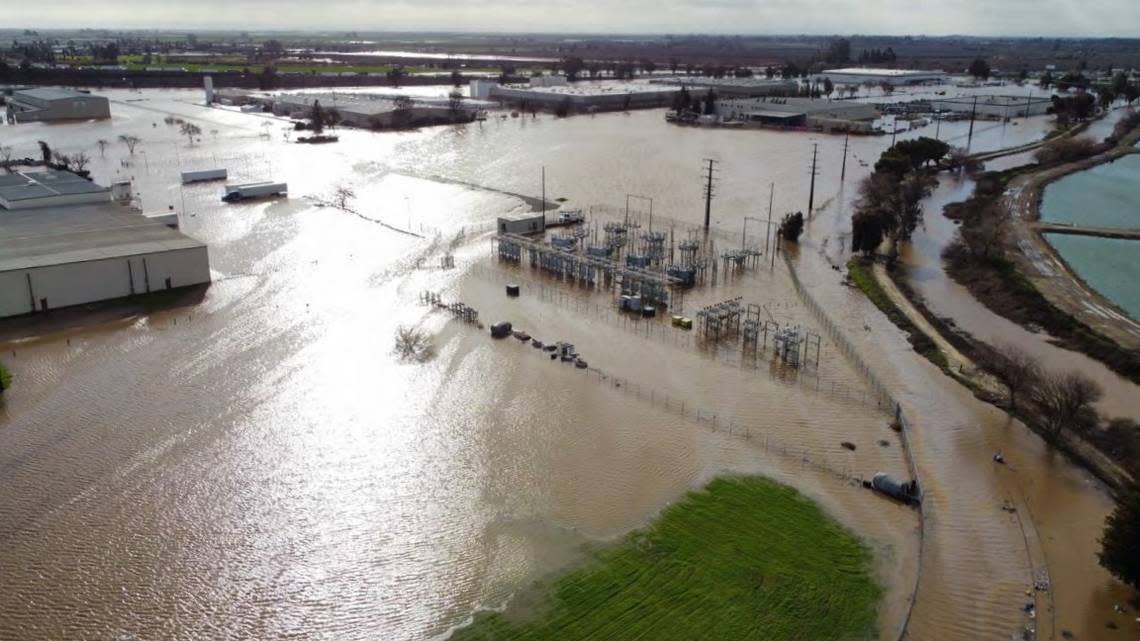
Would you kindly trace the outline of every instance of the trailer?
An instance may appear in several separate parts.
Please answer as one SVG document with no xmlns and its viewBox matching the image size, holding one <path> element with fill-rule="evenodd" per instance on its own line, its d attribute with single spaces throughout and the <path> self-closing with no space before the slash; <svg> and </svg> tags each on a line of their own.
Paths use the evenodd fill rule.
<svg viewBox="0 0 1140 641">
<path fill-rule="evenodd" d="M 216 180 L 225 180 L 228 176 L 227 171 L 224 167 L 220 169 L 214 169 L 191 171 L 185 171 L 181 173 L 182 183 L 186 184 Z"/>
<path fill-rule="evenodd" d="M 229 185 L 225 185 L 225 194 L 222 199 L 224 202 L 234 202 L 242 200 L 282 195 L 287 195 L 287 183 L 263 182 L 256 183 Z"/>
</svg>

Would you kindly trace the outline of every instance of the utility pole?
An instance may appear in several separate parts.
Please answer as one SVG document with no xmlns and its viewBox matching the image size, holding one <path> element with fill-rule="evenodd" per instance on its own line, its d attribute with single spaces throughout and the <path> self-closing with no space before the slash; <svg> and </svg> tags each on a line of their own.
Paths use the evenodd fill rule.
<svg viewBox="0 0 1140 641">
<path fill-rule="evenodd" d="M 845 170 L 849 139 L 849 131 L 845 136 L 844 150 L 843 155 L 843 159 L 841 169 L 841 183 L 845 178 Z"/>
<path fill-rule="evenodd" d="M 897 131 L 897 115 L 892 115 L 892 132 L 891 147 L 894 147 L 896 141 Z"/>
<path fill-rule="evenodd" d="M 814 201 L 814 192 L 815 178 L 817 174 L 817 161 L 818 143 L 813 143 L 813 156 L 811 170 L 811 174 L 808 209 L 808 218 L 811 219 L 813 211 Z"/>
<path fill-rule="evenodd" d="M 940 140 L 940 127 L 942 119 L 942 115 L 940 111 L 933 114 L 936 119 L 936 137 L 935 135 L 936 140 Z"/>
<path fill-rule="evenodd" d="M 768 213 L 768 217 L 766 229 L 765 251 L 769 252 L 772 268 L 774 268 L 774 261 L 775 251 L 769 250 L 769 243 L 772 221 L 771 221 L 774 197 L 774 181 L 770 185 L 770 195 Z"/>
<path fill-rule="evenodd" d="M 976 112 L 977 96 L 975 96 L 973 102 L 970 119 L 967 144 L 965 149 L 969 150 L 971 145 L 973 131 Z"/>
<path fill-rule="evenodd" d="M 707 174 L 707 182 L 705 190 L 705 208 L 704 229 L 707 235 L 710 228 L 711 210 L 711 205 L 713 193 L 713 178 L 716 160 L 711 159 L 703 159 L 708 163 Z"/>
<path fill-rule="evenodd" d="M 545 222 L 545 168 L 546 167 L 542 166 L 541 171 L 541 180 L 542 202 L 542 214 Z"/>
</svg>

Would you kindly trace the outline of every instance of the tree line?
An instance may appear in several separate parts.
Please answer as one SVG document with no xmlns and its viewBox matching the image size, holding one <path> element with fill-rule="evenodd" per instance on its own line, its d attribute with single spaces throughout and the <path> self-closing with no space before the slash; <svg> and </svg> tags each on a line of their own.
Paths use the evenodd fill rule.
<svg viewBox="0 0 1140 641">
<path fill-rule="evenodd" d="M 887 238 L 892 241 L 891 257 L 895 256 L 899 242 L 908 241 L 922 218 L 921 200 L 929 194 L 936 182 L 932 172 L 951 150 L 949 144 L 927 137 L 912 140 L 900 141 L 885 151 L 876 163 L 873 172 L 860 182 L 859 195 L 852 217 L 852 249 L 869 258 Z"/>
</svg>

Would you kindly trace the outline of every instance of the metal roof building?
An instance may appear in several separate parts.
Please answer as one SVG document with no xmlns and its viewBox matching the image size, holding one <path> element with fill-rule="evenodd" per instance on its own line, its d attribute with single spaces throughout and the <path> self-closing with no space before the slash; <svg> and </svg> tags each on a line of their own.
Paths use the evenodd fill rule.
<svg viewBox="0 0 1140 641">
<path fill-rule="evenodd" d="M 870 68 L 857 67 L 825 70 L 812 76 L 817 79 L 830 78 L 834 84 L 849 85 L 855 85 L 867 83 L 879 84 L 885 82 L 896 86 L 901 85 L 944 82 L 947 78 L 947 74 L 940 70 L 913 70 Z"/>
<path fill-rule="evenodd" d="M 18 172 L 0 175 L 0 207 L 11 210 L 63 205 L 110 202 L 110 189 L 96 184 L 70 172 L 50 169 L 45 171 L 24 173 Z"/>
<path fill-rule="evenodd" d="M 692 93 L 712 89 L 717 96 L 724 98 L 772 96 L 796 96 L 800 85 L 796 80 L 760 77 L 740 78 L 730 77 L 724 78 L 702 77 L 681 77 L 663 78 L 650 80 L 650 84 L 662 84 L 686 87 Z"/>
<path fill-rule="evenodd" d="M 13 175 L 23 179 L 22 185 L 6 179 L 0 189 L 0 250 L 0 318 L 205 283 L 211 281 L 207 246 L 160 222 L 148 219 L 128 207 L 110 202 L 109 190 L 77 177 L 91 188 L 81 189 L 75 181 L 59 175 L 68 172 L 39 172 Z M 92 200 L 66 202 L 66 198 L 79 194 Z M 19 208 L 9 208 L 6 203 L 16 203 Z"/>
<path fill-rule="evenodd" d="M 62 88 L 50 87 L 40 87 L 15 91 L 7 100 L 6 119 L 16 123 L 39 121 L 80 120 L 110 118 L 109 101 L 104 97 Z"/>
</svg>

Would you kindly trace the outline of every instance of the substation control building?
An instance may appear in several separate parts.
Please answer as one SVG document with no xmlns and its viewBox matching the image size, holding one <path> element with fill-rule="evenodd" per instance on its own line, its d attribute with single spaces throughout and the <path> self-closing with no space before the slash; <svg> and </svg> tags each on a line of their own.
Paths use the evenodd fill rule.
<svg viewBox="0 0 1140 641">
<path fill-rule="evenodd" d="M 497 228 L 499 233 L 520 234 L 537 234 L 545 232 L 545 216 L 540 213 L 524 213 L 501 216 L 497 219 Z"/>
<path fill-rule="evenodd" d="M 111 118 L 108 98 L 62 88 L 42 87 L 15 91 L 7 100 L 6 118 L 9 122 L 18 123 L 42 121 L 87 120 Z"/>
<path fill-rule="evenodd" d="M 116 184 L 114 188 L 105 188 L 67 171 L 50 170 L 0 175 L 0 318 L 203 284 L 211 281 L 207 246 L 158 219 L 149 218 L 111 198 L 114 191 L 118 201 L 129 201 L 129 183 Z"/>
</svg>

